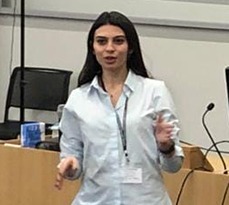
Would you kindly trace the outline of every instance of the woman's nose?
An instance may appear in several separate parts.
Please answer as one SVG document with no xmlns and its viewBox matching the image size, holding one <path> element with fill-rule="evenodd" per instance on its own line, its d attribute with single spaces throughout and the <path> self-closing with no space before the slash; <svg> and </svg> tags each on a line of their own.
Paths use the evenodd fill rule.
<svg viewBox="0 0 229 205">
<path fill-rule="evenodd" d="M 107 43 L 106 50 L 109 51 L 113 51 L 114 49 L 114 45 L 112 41 L 108 41 Z"/>
</svg>

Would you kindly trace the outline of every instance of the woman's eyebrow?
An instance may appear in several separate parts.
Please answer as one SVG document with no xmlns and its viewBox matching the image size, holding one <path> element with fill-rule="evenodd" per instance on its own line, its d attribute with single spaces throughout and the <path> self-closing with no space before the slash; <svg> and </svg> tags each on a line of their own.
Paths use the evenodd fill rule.
<svg viewBox="0 0 229 205">
<path fill-rule="evenodd" d="M 117 35 L 115 36 L 111 37 L 113 38 L 126 38 L 126 36 L 124 35 Z M 109 37 L 101 35 L 97 35 L 99 36 L 95 36 L 95 38 L 109 38 Z"/>
<path fill-rule="evenodd" d="M 126 36 L 124 35 L 118 35 L 113 38 L 126 38 Z"/>
</svg>

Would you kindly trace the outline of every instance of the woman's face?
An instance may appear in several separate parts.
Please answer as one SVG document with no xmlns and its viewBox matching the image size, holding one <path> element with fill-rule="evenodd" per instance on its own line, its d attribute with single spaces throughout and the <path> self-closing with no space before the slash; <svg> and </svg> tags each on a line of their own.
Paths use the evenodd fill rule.
<svg viewBox="0 0 229 205">
<path fill-rule="evenodd" d="M 111 25 L 104 25 L 100 27 L 95 31 L 93 42 L 93 52 L 98 62 L 101 66 L 103 70 L 112 71 L 117 71 L 121 69 L 127 69 L 127 63 L 128 45 L 126 37 L 124 32 L 120 27 Z"/>
</svg>

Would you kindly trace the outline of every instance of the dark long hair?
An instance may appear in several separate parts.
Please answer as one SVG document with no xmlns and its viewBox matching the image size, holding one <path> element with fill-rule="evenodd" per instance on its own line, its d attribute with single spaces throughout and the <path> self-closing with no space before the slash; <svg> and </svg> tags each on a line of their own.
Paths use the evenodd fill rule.
<svg viewBox="0 0 229 205">
<path fill-rule="evenodd" d="M 95 31 L 100 27 L 107 24 L 117 26 L 121 28 L 125 34 L 128 44 L 129 53 L 127 60 L 127 68 L 132 70 L 135 74 L 140 75 L 144 77 L 149 77 L 146 68 L 144 64 L 140 46 L 138 35 L 135 28 L 133 24 L 127 17 L 120 13 L 116 11 L 110 12 L 103 12 L 95 21 L 90 30 L 88 35 L 87 46 L 87 54 L 85 62 L 83 67 L 79 75 L 78 82 L 78 87 L 84 84 L 92 81 L 95 76 L 102 73 L 102 69 L 95 56 L 93 53 L 93 43 Z"/>
</svg>

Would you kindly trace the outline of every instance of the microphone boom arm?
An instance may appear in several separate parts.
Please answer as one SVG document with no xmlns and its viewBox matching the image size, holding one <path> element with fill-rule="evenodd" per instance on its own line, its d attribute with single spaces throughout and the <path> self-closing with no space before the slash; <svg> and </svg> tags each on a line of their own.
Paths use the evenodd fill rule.
<svg viewBox="0 0 229 205">
<path fill-rule="evenodd" d="M 212 109 L 207 109 L 204 113 L 202 117 L 202 123 L 212 143 L 216 150 L 216 151 L 220 158 L 222 162 L 224 169 L 224 174 L 227 174 L 228 173 L 226 164 L 216 144 L 207 127 L 205 122 L 205 118 L 206 114 Z"/>
</svg>

